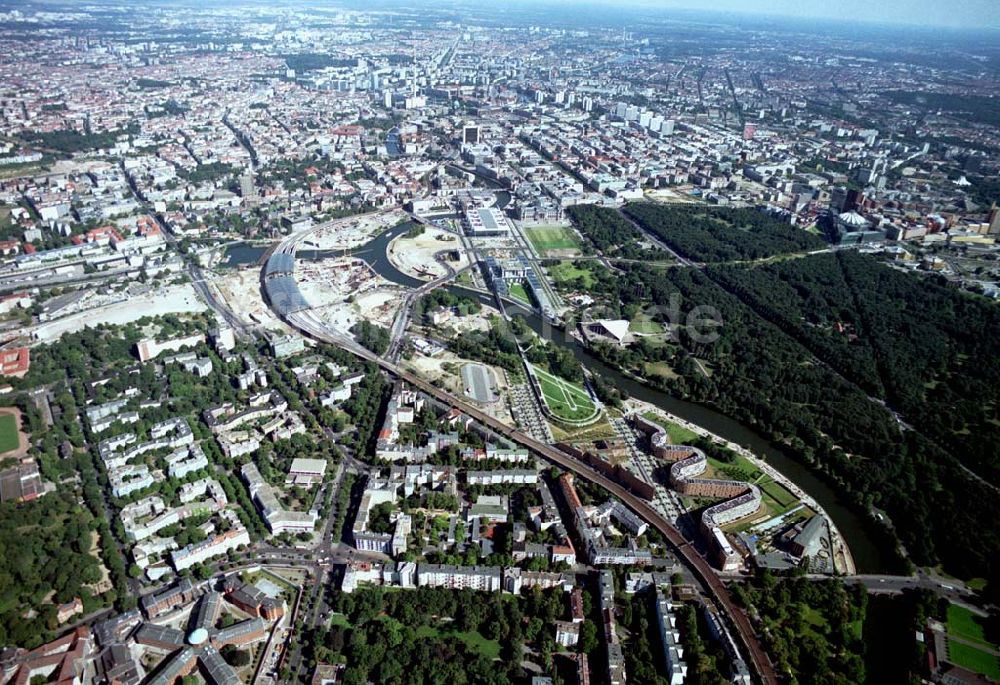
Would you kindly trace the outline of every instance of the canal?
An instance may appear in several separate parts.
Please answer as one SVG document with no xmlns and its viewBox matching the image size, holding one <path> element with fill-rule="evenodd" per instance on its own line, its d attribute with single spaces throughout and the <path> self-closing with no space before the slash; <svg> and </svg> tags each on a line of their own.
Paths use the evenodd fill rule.
<svg viewBox="0 0 1000 685">
<path fill-rule="evenodd" d="M 728 440 L 745 447 L 772 465 L 816 500 L 831 517 L 850 548 L 858 573 L 897 573 L 902 571 L 887 535 L 877 524 L 861 514 L 840 496 L 836 490 L 807 466 L 797 461 L 759 433 L 709 406 L 684 400 L 643 384 L 602 362 L 567 332 L 543 321 L 537 314 L 521 307 L 519 312 L 536 333 L 555 344 L 568 348 L 583 365 L 629 396 L 657 406 Z M 407 224 L 391 229 L 350 253 L 371 264 L 373 270 L 388 281 L 410 288 L 418 288 L 426 283 L 400 272 L 388 260 L 386 248 L 392 239 L 410 228 Z M 448 289 L 456 294 L 474 298 L 488 306 L 497 306 L 491 295 L 452 284 Z M 312 259 L 335 255 L 328 251 L 301 251 L 296 254 L 303 258 Z M 518 309 L 516 305 L 507 307 L 512 311 Z"/>
</svg>

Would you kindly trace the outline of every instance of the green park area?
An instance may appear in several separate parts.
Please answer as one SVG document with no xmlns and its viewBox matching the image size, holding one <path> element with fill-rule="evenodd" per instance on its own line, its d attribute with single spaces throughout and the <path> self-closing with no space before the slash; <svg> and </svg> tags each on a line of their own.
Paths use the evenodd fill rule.
<svg viewBox="0 0 1000 685">
<path fill-rule="evenodd" d="M 571 261 L 562 261 L 557 264 L 547 267 L 550 278 L 558 285 L 577 286 L 577 284 L 584 289 L 588 289 L 593 286 L 594 281 L 593 276 L 589 270 L 584 268 L 579 267 Z"/>
<path fill-rule="evenodd" d="M 986 646 L 990 645 L 986 638 L 983 625 L 984 619 L 965 607 L 955 604 L 950 604 L 947 613 L 947 630 L 949 635 L 962 638 L 967 641 L 976 642 Z"/>
<path fill-rule="evenodd" d="M 597 416 L 597 408 L 585 389 L 580 386 L 566 381 L 536 367 L 534 371 L 538 378 L 544 400 L 551 414 L 558 419 L 571 423 L 583 423 Z"/>
<path fill-rule="evenodd" d="M 1000 661 L 996 653 L 997 646 L 990 643 L 986 636 L 984 626 L 985 619 L 964 606 L 950 604 L 947 612 L 948 660 L 957 665 L 985 675 L 990 678 L 1000 680 Z"/>
<path fill-rule="evenodd" d="M 679 445 L 690 444 L 699 437 L 695 432 L 680 425 L 667 420 L 654 412 L 647 412 L 643 416 L 647 419 L 656 423 L 666 430 L 672 444 Z"/>
<path fill-rule="evenodd" d="M 948 660 L 956 665 L 970 670 L 974 672 L 983 674 L 992 679 L 1000 679 L 1000 663 L 997 656 L 968 644 L 948 639 Z"/>
<path fill-rule="evenodd" d="M 464 643 L 469 650 L 491 660 L 499 657 L 501 650 L 500 643 L 496 640 L 488 639 L 478 631 L 461 631 L 450 629 L 447 622 L 442 621 L 435 625 L 421 625 L 414 630 L 414 638 L 422 640 L 429 638 L 444 638 L 448 637 L 457 639 Z M 344 628 L 349 629 L 354 627 L 347 615 L 340 613 L 333 613 L 330 619 L 329 628 Z M 388 616 L 381 616 L 375 619 L 393 627 L 398 630 L 402 630 L 403 624 L 395 618 Z"/>
<path fill-rule="evenodd" d="M 509 288 L 509 293 L 511 297 L 528 305 L 531 306 L 532 303 L 529 295 L 525 287 L 522 283 L 514 283 Z"/>
<path fill-rule="evenodd" d="M 16 450 L 19 446 L 18 428 L 16 417 L 10 414 L 0 415 L 0 454 L 4 454 L 11 451 Z"/>
<path fill-rule="evenodd" d="M 636 318 L 630 322 L 629 329 L 632 333 L 647 335 L 657 335 L 663 333 L 663 327 L 658 323 L 649 319 L 643 318 Z"/>
<path fill-rule="evenodd" d="M 551 250 L 574 250 L 579 248 L 578 243 L 570 229 L 556 226 L 525 228 L 524 233 L 537 252 L 541 254 Z"/>
<path fill-rule="evenodd" d="M 416 638 L 439 637 L 450 637 L 458 639 L 466 645 L 469 650 L 475 652 L 488 659 L 494 659 L 499 658 L 501 649 L 500 643 L 496 640 L 490 640 L 477 631 L 448 631 L 424 625 L 416 629 L 414 634 Z"/>
</svg>

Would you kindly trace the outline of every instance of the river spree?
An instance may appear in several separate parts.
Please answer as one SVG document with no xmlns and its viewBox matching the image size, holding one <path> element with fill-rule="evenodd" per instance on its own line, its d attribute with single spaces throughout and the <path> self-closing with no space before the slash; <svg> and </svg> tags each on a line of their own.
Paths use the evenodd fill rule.
<svg viewBox="0 0 1000 685">
<path fill-rule="evenodd" d="M 535 313 L 523 309 L 519 312 L 534 331 L 554 343 L 569 348 L 584 366 L 630 396 L 658 407 L 723 438 L 746 448 L 773 466 L 819 503 L 831 518 L 850 548 L 858 573 L 900 573 L 890 542 L 874 523 L 843 500 L 834 488 L 805 465 L 795 460 L 757 432 L 708 406 L 687 401 L 642 384 L 599 360 L 574 338 L 562 330 L 542 321 Z M 375 272 L 387 280 L 409 288 L 417 288 L 425 283 L 400 272 L 389 261 L 385 250 L 392 238 L 409 229 L 409 224 L 389 230 L 351 253 L 366 260 Z M 454 293 L 478 299 L 486 305 L 496 307 L 492 295 L 452 284 L 449 288 Z M 328 255 L 310 250 L 297 253 L 300 258 L 320 258 Z"/>
</svg>

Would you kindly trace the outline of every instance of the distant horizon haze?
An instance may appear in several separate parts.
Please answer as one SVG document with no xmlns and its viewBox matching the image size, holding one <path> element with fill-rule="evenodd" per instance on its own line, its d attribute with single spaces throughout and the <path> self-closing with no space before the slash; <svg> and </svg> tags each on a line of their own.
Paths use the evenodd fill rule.
<svg viewBox="0 0 1000 685">
<path fill-rule="evenodd" d="M 546 5 L 601 5 L 665 11 L 675 10 L 738 14 L 813 20 L 840 20 L 848 23 L 853 22 L 892 24 L 904 26 L 914 26 L 969 29 L 1000 29 L 1000 0 L 957 0 L 945 3 L 933 0 L 840 0 L 834 3 L 827 0 L 713 0 L 709 2 L 694 0 L 589 0 L 579 3 L 574 0 L 526 0 L 531 4 Z"/>
</svg>

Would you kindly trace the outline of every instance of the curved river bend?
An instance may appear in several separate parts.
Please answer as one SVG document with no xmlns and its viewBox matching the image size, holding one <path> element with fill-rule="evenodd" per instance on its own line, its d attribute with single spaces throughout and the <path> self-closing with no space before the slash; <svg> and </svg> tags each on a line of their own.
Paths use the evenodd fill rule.
<svg viewBox="0 0 1000 685">
<path fill-rule="evenodd" d="M 805 465 L 793 459 L 760 434 L 711 407 L 684 400 L 642 384 L 599 360 L 567 333 L 546 323 L 535 313 L 522 310 L 528 325 L 538 334 L 554 343 L 570 349 L 583 365 L 632 397 L 657 406 L 728 440 L 745 447 L 767 461 L 816 500 L 831 517 L 850 548 L 858 573 L 863 574 L 901 572 L 891 544 L 874 522 L 863 516 L 840 497 L 836 490 Z M 388 281 L 410 288 L 416 288 L 426 284 L 399 271 L 388 261 L 387 248 L 391 240 L 408 229 L 407 224 L 389 230 L 351 252 L 369 263 L 373 270 Z M 497 306 L 492 297 L 482 292 L 453 285 L 447 288 L 456 294 L 479 299 L 484 305 Z M 304 260 L 343 255 L 321 251 L 300 250 L 296 255 Z"/>
</svg>

